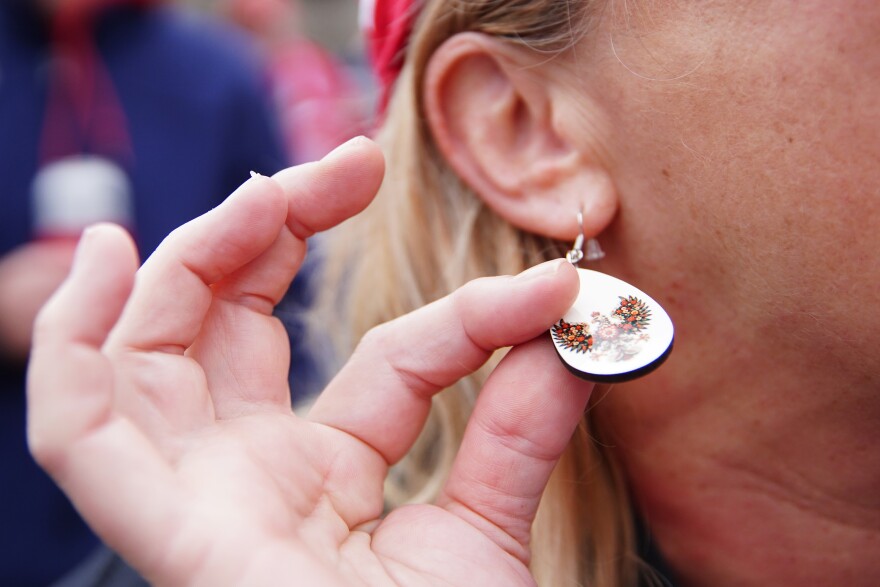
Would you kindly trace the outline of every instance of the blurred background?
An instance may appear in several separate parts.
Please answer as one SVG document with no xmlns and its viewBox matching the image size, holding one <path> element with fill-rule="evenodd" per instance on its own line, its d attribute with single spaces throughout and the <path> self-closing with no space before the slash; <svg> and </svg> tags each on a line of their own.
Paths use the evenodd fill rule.
<svg viewBox="0 0 880 587">
<path fill-rule="evenodd" d="M 269 175 L 291 164 L 318 159 L 348 138 L 369 132 L 376 96 L 359 32 L 357 0 L 0 0 L 0 325 L 0 587 L 59 586 L 67 587 L 141 585 L 142 581 L 98 541 L 59 490 L 28 456 L 25 439 L 25 372 L 34 316 L 68 272 L 76 242 L 84 227 L 98 221 L 114 221 L 131 230 L 144 259 L 172 229 L 217 205 L 254 171 Z M 301 312 L 311 301 L 309 281 L 313 268 L 307 265 L 276 312 L 288 328 L 293 351 L 291 389 L 296 400 L 320 388 L 323 379 L 304 340 Z"/>
<path fill-rule="evenodd" d="M 373 80 L 366 61 L 362 38 L 358 29 L 357 0 L 189 0 L 189 5 L 208 14 L 213 14 L 237 24 L 254 35 L 267 55 L 269 71 L 274 85 L 275 100 L 284 127 L 289 149 L 298 157 L 307 160 L 318 158 L 340 143 L 357 134 L 356 129 L 364 130 L 373 111 Z"/>
</svg>

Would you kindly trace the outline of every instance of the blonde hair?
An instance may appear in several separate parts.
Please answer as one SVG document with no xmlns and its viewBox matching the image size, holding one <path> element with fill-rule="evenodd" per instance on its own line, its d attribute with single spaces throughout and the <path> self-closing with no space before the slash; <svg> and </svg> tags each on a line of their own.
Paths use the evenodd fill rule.
<svg viewBox="0 0 880 587">
<path fill-rule="evenodd" d="M 336 292 L 337 297 L 322 297 L 326 316 L 335 315 L 350 337 L 348 343 L 356 341 L 371 327 L 423 306 L 475 278 L 486 275 L 513 274 L 549 258 L 562 256 L 565 245 L 517 230 L 491 212 L 449 168 L 435 146 L 421 108 L 422 77 L 429 57 L 444 40 L 461 31 L 479 31 L 552 54 L 563 54 L 588 28 L 599 7 L 587 0 L 430 0 L 423 3 L 407 52 L 407 60 L 392 95 L 387 117 L 377 137 L 386 154 L 387 174 L 381 191 L 369 209 L 327 239 L 324 292 Z M 595 587 L 618 587 L 636 584 L 639 563 L 634 553 L 633 516 L 620 469 L 607 448 L 598 439 L 600 432 L 588 411 L 547 487 L 532 533 L 532 571 L 540 586 L 557 587 L 584 585 Z M 405 502 L 432 500 L 446 478 L 477 393 L 492 365 L 436 396 L 431 418 L 417 446 L 389 475 L 386 490 L 390 506 Z M 321 330 L 328 331 L 325 317 Z"/>
</svg>

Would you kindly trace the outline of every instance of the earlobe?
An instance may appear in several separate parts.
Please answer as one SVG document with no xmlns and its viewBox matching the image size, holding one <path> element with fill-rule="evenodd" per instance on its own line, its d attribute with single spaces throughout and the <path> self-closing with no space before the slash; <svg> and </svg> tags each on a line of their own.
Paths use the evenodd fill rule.
<svg viewBox="0 0 880 587">
<path fill-rule="evenodd" d="M 424 108 L 437 146 L 454 171 L 500 216 L 523 230 L 562 240 L 572 240 L 579 230 L 575 220 L 577 211 L 583 210 L 588 237 L 600 233 L 611 221 L 617 209 L 617 195 L 609 171 L 585 145 L 593 144 L 588 137 L 570 137 L 572 130 L 561 123 L 567 102 L 560 98 L 561 87 L 553 84 L 553 75 L 560 72 L 536 67 L 537 56 L 526 48 L 512 45 L 500 39 L 477 33 L 462 33 L 449 39 L 432 55 L 424 81 Z"/>
</svg>

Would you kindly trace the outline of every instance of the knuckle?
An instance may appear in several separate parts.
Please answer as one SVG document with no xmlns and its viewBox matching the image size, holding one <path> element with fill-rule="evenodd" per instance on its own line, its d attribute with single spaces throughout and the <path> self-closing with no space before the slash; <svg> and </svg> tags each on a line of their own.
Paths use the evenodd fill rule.
<svg viewBox="0 0 880 587">
<path fill-rule="evenodd" d="M 469 307 L 480 300 L 479 292 L 498 279 L 494 277 L 481 277 L 469 281 L 454 291 L 451 295 L 454 307 L 458 310 Z"/>
<path fill-rule="evenodd" d="M 34 320 L 32 330 L 32 339 L 34 345 L 50 338 L 57 328 L 56 309 L 57 302 L 53 299 L 41 307 Z"/>
<path fill-rule="evenodd" d="M 363 351 L 364 349 L 379 348 L 386 348 L 390 342 L 394 340 L 393 329 L 394 331 L 393 322 L 386 322 L 370 328 L 364 335 L 358 345 L 358 350 Z"/>
</svg>

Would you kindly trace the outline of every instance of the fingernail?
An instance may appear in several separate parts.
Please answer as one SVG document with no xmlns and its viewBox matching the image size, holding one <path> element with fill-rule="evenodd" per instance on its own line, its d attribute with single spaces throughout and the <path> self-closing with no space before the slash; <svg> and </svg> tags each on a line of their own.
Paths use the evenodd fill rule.
<svg viewBox="0 0 880 587">
<path fill-rule="evenodd" d="M 557 259 L 548 261 L 535 266 L 519 274 L 514 279 L 521 282 L 526 282 L 554 275 L 558 272 L 562 265 L 562 264 L 568 262 L 563 259 Z"/>
<path fill-rule="evenodd" d="M 368 139 L 364 136 L 360 135 L 360 136 L 355 137 L 338 146 L 325 156 L 322 160 L 334 157 L 343 151 L 358 145 L 364 141 Z"/>
</svg>

